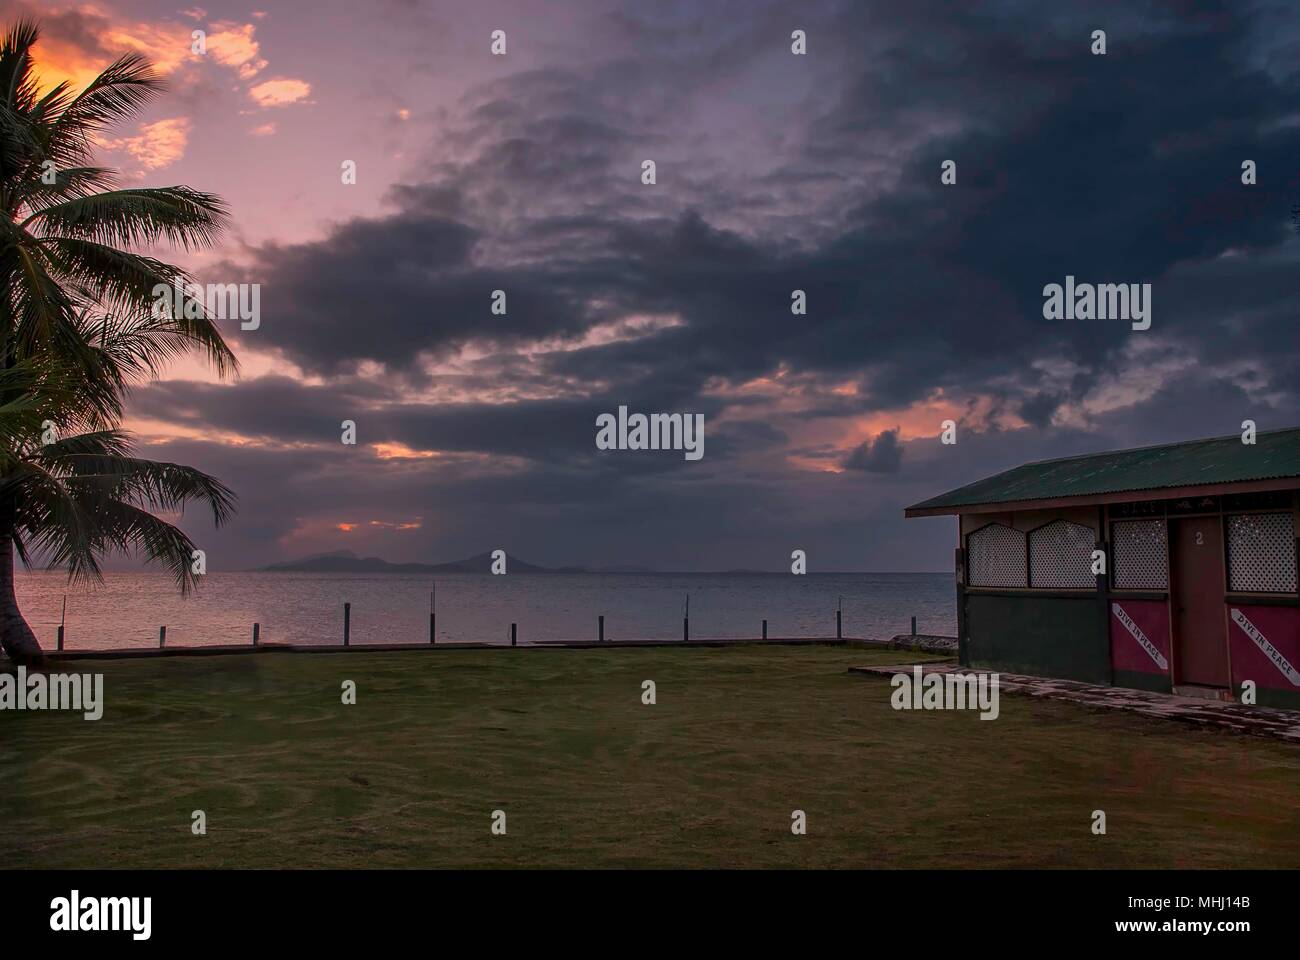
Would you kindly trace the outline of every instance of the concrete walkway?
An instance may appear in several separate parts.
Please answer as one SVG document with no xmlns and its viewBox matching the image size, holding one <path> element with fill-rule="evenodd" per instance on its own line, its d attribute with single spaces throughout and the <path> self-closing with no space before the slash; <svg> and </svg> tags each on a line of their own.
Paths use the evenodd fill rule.
<svg viewBox="0 0 1300 960">
<path fill-rule="evenodd" d="M 999 673 L 999 690 L 1007 693 L 1067 701 L 1096 709 L 1117 709 L 1159 719 L 1176 720 L 1201 726 L 1227 729 L 1234 732 L 1267 737 L 1300 744 L 1300 711 L 1245 705 L 1064 680 L 1005 673 Z M 901 672 L 911 672 L 915 664 L 902 664 L 895 666 L 869 666 L 851 667 L 849 672 L 890 677 Z M 992 671 L 963 669 L 953 662 L 921 664 L 925 673 L 950 673 L 955 672 L 984 674 Z"/>
</svg>

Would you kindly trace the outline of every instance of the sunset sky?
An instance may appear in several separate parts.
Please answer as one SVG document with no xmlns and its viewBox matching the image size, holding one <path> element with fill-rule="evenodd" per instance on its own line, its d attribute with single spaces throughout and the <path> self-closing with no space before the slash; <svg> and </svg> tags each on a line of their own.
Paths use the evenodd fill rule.
<svg viewBox="0 0 1300 960">
<path fill-rule="evenodd" d="M 190 7 L 143 0 L 75 4 L 0 2 L 7 22 L 24 13 L 41 18 L 40 76 L 84 82 L 123 51 L 147 52 L 169 79 L 169 95 L 102 143 L 100 159 L 140 185 L 184 184 L 223 195 L 234 214 L 224 245 L 197 255 L 163 251 L 203 281 L 261 283 L 261 329 L 223 326 L 243 365 L 242 378 L 221 383 L 195 360 L 134 394 L 129 422 L 147 456 L 192 464 L 222 478 L 241 498 L 229 527 L 185 521 L 213 569 L 239 569 L 336 548 L 398 560 L 449 560 L 499 547 L 537 564 L 646 564 L 662 569 L 786 568 L 796 547 L 815 570 L 949 570 L 956 533 L 951 519 L 902 520 L 903 506 L 1028 460 L 1238 432 L 1247 417 L 1264 430 L 1300 424 L 1300 243 L 1289 213 L 1300 201 L 1300 4 L 1232 3 L 1191 16 L 1175 3 L 1036 4 L 862 3 L 261 0 Z M 618 410 L 704 414 L 705 456 L 595 449 L 596 417 Z M 1044 320 L 1043 285 L 1078 281 L 1152 284 L 1152 328 L 1138 333 L 1124 320 Z M 957 445 L 938 443 L 942 420 L 959 422 Z M 491 291 L 507 290 L 508 315 L 490 314 Z M 791 315 L 791 290 L 807 291 L 808 315 Z M 358 445 L 340 443 L 342 420 L 357 421 Z M 190 54 L 193 29 L 207 31 L 207 54 Z M 940 184 L 941 163 L 957 161 L 957 184 Z M 490 54 L 491 32 L 506 32 L 507 55 Z M 791 54 L 794 29 L 806 31 L 808 55 Z M 1094 29 L 1107 31 L 1107 54 L 1090 53 Z M 1258 183 L 1242 185 L 1242 161 L 1255 161 Z M 657 162 L 657 184 L 640 182 L 645 159 Z M 341 183 L 343 161 L 356 161 L 357 184 Z"/>
</svg>

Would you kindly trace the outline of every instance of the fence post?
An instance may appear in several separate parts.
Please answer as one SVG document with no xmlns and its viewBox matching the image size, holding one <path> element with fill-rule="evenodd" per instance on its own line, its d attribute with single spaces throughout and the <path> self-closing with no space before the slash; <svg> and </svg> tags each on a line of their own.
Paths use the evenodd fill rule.
<svg viewBox="0 0 1300 960">
<path fill-rule="evenodd" d="M 166 625 L 161 625 L 159 631 L 159 645 L 161 650 L 165 646 L 166 634 Z"/>
<path fill-rule="evenodd" d="M 517 624 L 512 621 L 510 634 L 511 636 L 511 647 L 517 646 Z"/>
<path fill-rule="evenodd" d="M 435 605 L 436 583 L 432 585 L 430 596 L 429 631 L 429 644 L 435 644 L 436 640 L 436 620 Z"/>
<path fill-rule="evenodd" d="M 762 639 L 768 639 L 768 623 L 767 619 L 762 619 Z"/>
<path fill-rule="evenodd" d="M 599 642 L 604 642 L 605 638 L 605 619 L 604 615 L 598 615 L 598 634 Z"/>
<path fill-rule="evenodd" d="M 350 602 L 344 602 L 344 630 L 343 643 L 345 647 L 350 645 Z"/>
<path fill-rule="evenodd" d="M 836 639 L 842 639 L 842 597 L 840 597 L 836 613 Z"/>
<path fill-rule="evenodd" d="M 689 594 L 687 594 L 685 600 L 685 604 L 683 624 L 683 641 L 688 642 L 690 637 L 689 626 Z"/>
<path fill-rule="evenodd" d="M 260 623 L 256 622 L 253 624 L 252 635 L 252 645 L 257 646 L 259 642 L 260 630 Z"/>
</svg>

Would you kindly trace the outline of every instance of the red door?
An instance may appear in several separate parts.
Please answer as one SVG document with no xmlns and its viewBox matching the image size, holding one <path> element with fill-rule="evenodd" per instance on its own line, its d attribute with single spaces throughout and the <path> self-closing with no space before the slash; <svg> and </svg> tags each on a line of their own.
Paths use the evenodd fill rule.
<svg viewBox="0 0 1300 960">
<path fill-rule="evenodd" d="M 1176 683 L 1228 687 L 1230 683 L 1224 599 L 1225 577 L 1221 517 L 1194 517 L 1171 521 L 1173 536 L 1171 598 L 1175 636 Z"/>
</svg>

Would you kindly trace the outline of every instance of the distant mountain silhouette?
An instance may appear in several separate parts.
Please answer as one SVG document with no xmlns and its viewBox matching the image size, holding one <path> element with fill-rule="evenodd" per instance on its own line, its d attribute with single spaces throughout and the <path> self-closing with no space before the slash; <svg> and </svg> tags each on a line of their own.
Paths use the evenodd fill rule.
<svg viewBox="0 0 1300 960">
<path fill-rule="evenodd" d="M 458 561 L 433 564 L 415 562 L 393 563 L 378 557 L 360 557 L 348 550 L 341 550 L 268 565 L 258 569 L 267 572 L 329 572 L 354 573 L 491 573 L 492 557 L 490 551 Z M 592 571 L 577 567 L 549 568 L 528 563 L 507 553 L 507 573 L 587 573 Z"/>
</svg>

